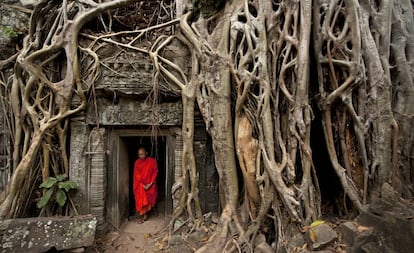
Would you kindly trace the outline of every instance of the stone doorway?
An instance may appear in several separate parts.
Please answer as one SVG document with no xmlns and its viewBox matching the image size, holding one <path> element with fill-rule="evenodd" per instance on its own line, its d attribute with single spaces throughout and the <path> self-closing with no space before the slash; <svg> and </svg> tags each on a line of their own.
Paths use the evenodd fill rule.
<svg viewBox="0 0 414 253">
<path fill-rule="evenodd" d="M 165 207 L 166 193 L 165 189 L 166 183 L 166 137 L 164 136 L 153 137 L 147 136 L 130 136 L 126 137 L 121 137 L 121 142 L 125 142 L 127 147 L 128 157 L 125 161 L 119 161 L 122 163 L 128 162 L 129 174 L 129 178 L 128 182 L 121 182 L 121 184 L 128 183 L 129 187 L 128 216 L 135 216 L 136 212 L 135 207 L 135 201 L 133 191 L 133 169 L 134 163 L 137 158 L 137 149 L 142 146 L 147 150 L 149 156 L 154 158 L 157 160 L 159 172 L 157 178 L 158 196 L 156 209 L 159 214 L 165 214 Z"/>
<path fill-rule="evenodd" d="M 157 159 L 159 170 L 157 181 L 159 192 L 157 207 L 158 214 L 166 216 L 171 213 L 172 207 L 171 188 L 173 183 L 174 173 L 174 155 L 175 137 L 166 130 L 161 131 L 157 137 L 153 137 L 147 131 L 130 129 L 131 130 L 119 129 L 110 132 L 108 146 L 111 151 L 109 155 L 108 170 L 107 218 L 113 226 L 119 229 L 124 222 L 135 213 L 135 205 L 132 188 L 133 169 L 133 165 L 137 157 L 137 150 L 140 145 L 144 146 L 148 151 L 149 155 Z"/>
</svg>

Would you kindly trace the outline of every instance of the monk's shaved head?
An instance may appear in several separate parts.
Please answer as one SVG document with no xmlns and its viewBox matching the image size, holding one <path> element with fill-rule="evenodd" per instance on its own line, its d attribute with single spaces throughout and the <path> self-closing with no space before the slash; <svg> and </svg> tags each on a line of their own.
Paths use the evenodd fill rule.
<svg viewBox="0 0 414 253">
<path fill-rule="evenodd" d="M 138 158 L 141 159 L 145 159 L 147 156 L 147 152 L 145 148 L 143 147 L 139 147 L 138 150 Z"/>
</svg>

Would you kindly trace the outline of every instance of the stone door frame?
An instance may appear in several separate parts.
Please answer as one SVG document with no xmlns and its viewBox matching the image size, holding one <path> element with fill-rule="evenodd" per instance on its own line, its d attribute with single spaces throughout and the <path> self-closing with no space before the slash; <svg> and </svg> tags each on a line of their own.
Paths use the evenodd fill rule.
<svg viewBox="0 0 414 253">
<path fill-rule="evenodd" d="M 121 152 L 122 150 L 122 142 L 121 138 L 130 137 L 147 136 L 151 136 L 151 132 L 147 130 L 135 129 L 130 128 L 128 129 L 114 129 L 108 130 L 108 148 L 109 152 L 108 157 L 108 169 L 107 188 L 106 215 L 108 220 L 111 225 L 119 229 L 123 222 L 124 203 L 126 187 L 120 183 L 120 179 L 125 176 L 120 170 L 120 159 L 123 159 Z M 169 129 L 162 129 L 158 131 L 158 136 L 166 137 L 166 141 L 165 174 L 166 178 L 165 187 L 165 217 L 172 212 L 173 201 L 171 191 L 174 179 L 175 157 L 175 151 L 176 140 L 174 132 L 175 132 L 175 128 Z"/>
</svg>

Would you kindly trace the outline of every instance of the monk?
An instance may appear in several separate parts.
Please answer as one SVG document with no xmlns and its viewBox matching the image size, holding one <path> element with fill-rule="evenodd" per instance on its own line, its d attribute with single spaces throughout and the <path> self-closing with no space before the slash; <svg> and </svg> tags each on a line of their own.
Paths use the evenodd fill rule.
<svg viewBox="0 0 414 253">
<path fill-rule="evenodd" d="M 148 154 L 144 147 L 138 148 L 138 158 L 134 164 L 134 168 L 133 189 L 135 197 L 136 210 L 140 214 L 141 218 L 138 223 L 143 223 L 147 218 L 147 213 L 154 207 L 155 207 L 158 194 L 158 189 L 156 183 L 156 179 L 158 172 L 157 161 L 153 158 L 147 156 Z"/>
</svg>

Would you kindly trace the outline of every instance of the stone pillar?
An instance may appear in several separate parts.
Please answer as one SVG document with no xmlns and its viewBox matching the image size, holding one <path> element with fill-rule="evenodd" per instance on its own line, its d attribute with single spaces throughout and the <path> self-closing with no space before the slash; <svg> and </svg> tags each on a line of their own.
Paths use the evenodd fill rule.
<svg viewBox="0 0 414 253">
<path fill-rule="evenodd" d="M 97 230 L 103 229 L 105 225 L 105 203 L 107 167 L 106 160 L 106 144 L 105 137 L 106 133 L 104 128 L 95 128 L 91 131 L 89 126 L 81 121 L 71 121 L 71 127 L 70 150 L 70 168 L 69 175 L 70 179 L 77 183 L 79 187 L 78 193 L 76 194 L 74 202 L 79 214 L 91 214 L 97 218 Z"/>
<path fill-rule="evenodd" d="M 6 186 L 10 180 L 11 176 L 12 161 L 11 148 L 11 137 L 10 128 L 8 127 L 6 119 L 7 115 L 3 115 L 4 110 L 0 110 L 0 192 L 3 192 L 6 188 Z M 4 106 L 2 101 L 0 106 Z M 4 196 L 0 196 L 0 200 L 1 198 Z"/>
<path fill-rule="evenodd" d="M 70 179 L 78 184 L 79 188 L 77 193 L 75 196 L 74 202 L 79 213 L 80 214 L 90 214 L 89 197 L 89 168 L 88 157 L 86 154 L 88 145 L 89 127 L 88 125 L 80 121 L 71 121 L 70 126 L 71 131 L 70 144 L 70 153 L 69 164 L 70 162 L 69 177 Z"/>
<path fill-rule="evenodd" d="M 174 156 L 175 160 L 174 167 L 174 182 L 178 182 L 181 180 L 182 174 L 182 167 L 181 169 L 182 163 L 183 143 L 181 131 L 181 129 L 178 129 L 175 133 L 175 143 Z M 179 203 L 180 197 L 177 193 L 181 193 L 181 191 L 179 191 L 171 197 L 173 197 L 173 209 L 175 209 Z"/>
<path fill-rule="evenodd" d="M 104 128 L 94 128 L 90 133 L 88 149 L 89 149 L 86 154 L 88 154 L 90 158 L 90 192 L 89 196 L 90 206 L 90 213 L 97 218 L 98 230 L 102 230 L 105 225 L 105 203 L 107 175 L 106 150 L 106 146 L 105 135 L 106 133 Z"/>
</svg>

